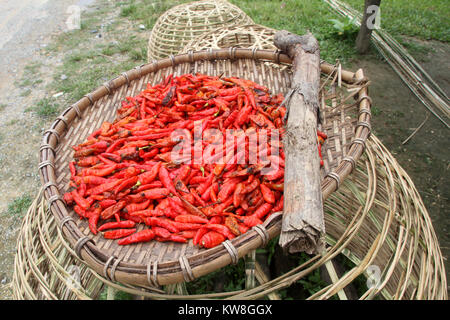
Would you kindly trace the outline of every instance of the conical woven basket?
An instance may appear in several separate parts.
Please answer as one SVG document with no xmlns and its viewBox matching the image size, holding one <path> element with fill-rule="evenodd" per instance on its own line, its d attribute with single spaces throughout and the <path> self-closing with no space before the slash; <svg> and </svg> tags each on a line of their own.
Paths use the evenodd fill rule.
<svg viewBox="0 0 450 320">
<path fill-rule="evenodd" d="M 148 43 L 148 61 L 150 62 L 167 57 L 172 54 L 176 54 L 192 39 L 194 39 L 206 32 L 222 27 L 226 27 L 234 25 L 249 24 L 253 23 L 252 19 L 245 14 L 241 9 L 224 0 L 211 1 L 209 0 L 203 0 L 179 5 L 172 8 L 167 11 L 159 17 L 152 30 Z"/>
<path fill-rule="evenodd" d="M 290 68 L 282 69 L 265 64 L 270 62 L 289 66 L 290 59 L 280 52 L 234 48 L 230 50 L 210 50 L 178 55 L 130 70 L 93 91 L 63 112 L 44 135 L 40 151 L 39 171 L 41 175 L 45 196 L 60 228 L 77 255 L 84 260 L 93 270 L 107 278 L 130 285 L 155 286 L 192 280 L 234 262 L 249 252 L 265 244 L 271 238 L 278 234 L 281 226 L 281 214 L 276 214 L 260 228 L 254 229 L 232 240 L 233 251 L 222 245 L 211 249 L 201 249 L 189 242 L 188 244 L 152 242 L 130 246 L 118 246 L 114 241 L 91 235 L 86 221 L 80 219 L 61 199 L 61 195 L 68 190 L 69 174 L 68 163 L 73 155 L 72 146 L 80 143 L 103 122 L 113 120 L 120 101 L 127 96 L 133 96 L 149 83 L 158 83 L 169 74 L 202 73 L 213 75 L 231 75 L 246 78 L 265 85 L 274 93 L 280 92 L 285 93 L 290 89 Z M 352 170 L 363 151 L 370 129 L 370 99 L 367 93 L 367 81 L 361 70 L 356 73 L 343 70 L 338 66 L 322 63 L 321 68 L 324 75 L 321 98 L 323 121 L 321 129 L 327 133 L 329 138 L 324 146 L 324 166 L 322 170 L 322 191 L 325 199 L 340 185 Z"/>
<path fill-rule="evenodd" d="M 249 24 L 247 25 L 240 25 L 225 27 L 214 30 L 204 33 L 198 37 L 189 41 L 189 42 L 181 51 L 181 53 L 186 53 L 191 50 L 196 51 L 210 49 L 219 49 L 233 47 L 256 49 L 260 49 L 277 50 L 273 42 L 273 38 L 276 30 L 257 24 Z"/>
</svg>

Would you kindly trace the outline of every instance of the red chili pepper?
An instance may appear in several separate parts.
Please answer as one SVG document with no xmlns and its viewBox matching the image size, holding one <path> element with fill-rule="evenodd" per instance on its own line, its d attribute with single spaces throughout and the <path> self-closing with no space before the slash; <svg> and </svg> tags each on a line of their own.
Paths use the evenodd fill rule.
<svg viewBox="0 0 450 320">
<path fill-rule="evenodd" d="M 197 189 L 197 190 L 199 194 L 203 194 L 209 186 L 213 183 L 214 177 L 215 177 L 213 173 L 212 173 L 207 177 L 206 181 L 201 184 L 200 185 Z"/>
<path fill-rule="evenodd" d="M 248 227 L 250 228 L 263 223 L 262 220 L 255 216 L 243 216 L 238 218 L 238 220 L 242 222 Z"/>
<path fill-rule="evenodd" d="M 114 181 L 113 181 L 99 185 L 98 186 L 91 189 L 88 189 L 86 192 L 87 195 L 97 195 L 111 190 L 116 186 L 121 183 L 121 180 L 116 180 Z"/>
<path fill-rule="evenodd" d="M 202 228 L 198 229 L 193 239 L 193 244 L 195 245 L 199 244 L 199 243 L 201 239 L 205 234 L 209 232 L 210 231 L 206 228 L 204 227 L 200 227 Z"/>
<path fill-rule="evenodd" d="M 150 183 L 149 184 L 141 185 L 134 189 L 134 193 L 138 194 L 139 193 L 146 190 L 151 189 L 158 188 L 162 188 L 163 186 L 161 182 L 159 181 L 154 181 Z"/>
<path fill-rule="evenodd" d="M 182 243 L 186 243 L 187 241 L 188 240 L 184 237 L 180 235 L 176 234 L 169 234 L 171 235 L 167 238 L 157 237 L 154 238 L 158 241 L 164 242 L 167 241 L 177 242 Z"/>
<path fill-rule="evenodd" d="M 257 188 L 259 187 L 260 181 L 257 179 L 253 179 L 252 182 L 246 185 L 245 186 L 243 192 L 244 193 L 246 194 L 251 192 Z"/>
<path fill-rule="evenodd" d="M 193 188 L 192 188 L 188 191 L 190 191 L 190 194 L 200 206 L 206 206 L 206 204 L 205 200 L 203 200 L 202 196 L 199 195 L 197 190 Z M 183 195 L 184 197 L 187 195 Z M 194 202 L 190 202 L 191 204 Z M 205 192 L 208 191 L 207 189 Z"/>
<path fill-rule="evenodd" d="M 126 201 L 122 200 L 121 200 L 114 205 L 107 208 L 101 212 L 101 218 L 104 220 L 106 220 L 110 218 L 120 211 L 120 210 L 124 208 L 126 204 Z"/>
<path fill-rule="evenodd" d="M 259 219 L 261 219 L 266 215 L 269 213 L 273 206 L 272 204 L 268 203 L 264 203 L 255 211 L 253 215 Z"/>
<path fill-rule="evenodd" d="M 163 188 L 153 188 L 155 189 L 150 189 L 142 192 L 141 194 L 146 198 L 151 200 L 160 199 L 164 198 L 170 194 L 170 193 L 169 189 Z"/>
<path fill-rule="evenodd" d="M 89 227 L 91 232 L 95 235 L 98 233 L 97 226 L 100 216 L 101 208 L 99 207 L 88 213 L 87 214 L 89 218 L 88 217 L 88 221 Z"/>
<path fill-rule="evenodd" d="M 151 182 L 157 177 L 159 171 L 160 165 L 161 167 L 161 162 L 157 162 L 150 170 L 146 172 L 139 175 L 139 181 L 140 181 L 142 185 L 147 184 Z"/>
<path fill-rule="evenodd" d="M 97 156 L 92 156 L 88 157 L 85 157 L 77 161 L 77 165 L 81 167 L 90 167 L 95 165 L 99 163 L 100 162 Z"/>
<path fill-rule="evenodd" d="M 240 179 L 231 179 L 230 181 L 223 184 L 217 196 L 219 202 L 224 202 L 230 197 L 231 197 L 235 190 L 237 186 L 237 185 L 240 181 Z"/>
<path fill-rule="evenodd" d="M 110 229 L 127 228 L 134 228 L 136 224 L 136 222 L 131 220 L 123 220 L 125 221 L 115 222 L 109 222 L 102 225 L 98 228 L 98 231 L 102 231 Z"/>
<path fill-rule="evenodd" d="M 241 232 L 239 228 L 239 225 L 236 219 L 232 216 L 229 216 L 225 218 L 225 224 L 234 235 L 238 236 L 242 233 Z"/>
<path fill-rule="evenodd" d="M 148 200 L 141 203 L 136 203 L 128 204 L 124 209 L 125 212 L 130 213 L 137 211 L 144 210 L 150 205 L 151 200 Z"/>
<path fill-rule="evenodd" d="M 317 135 L 323 139 L 326 140 L 327 138 L 327 136 L 324 132 L 317 130 Z"/>
<path fill-rule="evenodd" d="M 128 237 L 136 232 L 136 228 L 131 228 L 133 229 L 118 229 L 107 231 L 106 230 L 103 234 L 104 238 L 109 239 L 116 239 Z"/>
<path fill-rule="evenodd" d="M 72 205 L 74 201 L 73 198 L 72 193 L 70 192 L 68 192 L 64 194 L 63 199 L 67 205 Z"/>
<path fill-rule="evenodd" d="M 171 178 L 170 180 L 169 174 L 167 170 L 164 166 L 160 166 L 158 175 L 160 180 L 163 184 L 172 194 L 177 195 L 178 193 L 175 188 L 175 186 L 172 180 Z"/>
<path fill-rule="evenodd" d="M 267 185 L 266 186 L 273 190 L 279 191 L 283 192 L 284 188 L 284 183 L 269 183 L 267 182 L 263 184 Z"/>
<path fill-rule="evenodd" d="M 72 162 L 69 162 L 69 166 L 71 174 L 71 178 L 75 177 L 77 175 L 77 171 L 75 166 L 75 162 L 74 161 L 70 161 Z"/>
<path fill-rule="evenodd" d="M 211 230 L 218 232 L 222 234 L 229 239 L 233 239 L 235 236 L 230 230 L 227 226 L 219 224 L 213 224 L 209 223 L 204 226 L 208 229 Z"/>
<path fill-rule="evenodd" d="M 171 223 L 172 221 L 165 219 L 153 217 L 147 217 L 149 218 L 144 218 L 145 224 L 153 227 L 154 226 L 158 226 L 164 228 L 173 233 L 180 231 Z"/>
<path fill-rule="evenodd" d="M 197 224 L 208 223 L 208 219 L 204 218 L 194 215 L 188 214 L 190 215 L 179 215 L 173 219 L 177 222 L 186 223 L 195 223 Z"/>
<path fill-rule="evenodd" d="M 270 204 L 274 204 L 275 202 L 275 195 L 271 189 L 265 185 L 264 184 L 260 184 L 260 188 L 262 195 L 263 196 L 265 201 Z"/>
<path fill-rule="evenodd" d="M 193 239 L 195 236 L 197 232 L 197 230 L 182 230 L 184 231 L 180 231 L 177 235 L 178 235 L 184 238 L 185 239 Z"/>
<path fill-rule="evenodd" d="M 220 244 L 224 241 L 226 240 L 226 238 L 223 234 L 213 231 L 209 231 L 203 235 L 199 242 L 200 246 L 207 248 L 211 248 L 216 246 Z"/>
<path fill-rule="evenodd" d="M 150 241 L 155 237 L 155 233 L 150 229 L 144 229 L 125 238 L 121 239 L 117 242 L 120 245 L 126 245 L 135 243 L 146 242 Z"/>
<path fill-rule="evenodd" d="M 86 210 L 90 207 L 91 203 L 88 202 L 85 198 L 81 197 L 77 190 L 73 190 L 72 193 L 71 191 L 73 199 L 78 206 L 83 209 Z"/>
<path fill-rule="evenodd" d="M 171 234 L 167 229 L 161 227 L 155 226 L 153 226 L 152 229 L 154 231 L 155 235 L 164 238 L 169 238 Z"/>
<path fill-rule="evenodd" d="M 102 169 L 94 169 L 90 168 L 84 169 L 81 171 L 81 175 L 84 176 L 97 176 L 101 177 L 106 176 L 110 174 L 116 169 L 116 165 L 112 165 Z"/>
<path fill-rule="evenodd" d="M 171 224 L 180 231 L 187 230 L 196 230 L 203 226 L 205 224 L 197 223 L 186 223 L 174 221 L 171 221 Z"/>
<path fill-rule="evenodd" d="M 276 212 L 284 210 L 283 209 L 284 201 L 284 197 L 282 194 L 280 198 L 274 207 L 272 208 L 271 212 Z"/>
</svg>

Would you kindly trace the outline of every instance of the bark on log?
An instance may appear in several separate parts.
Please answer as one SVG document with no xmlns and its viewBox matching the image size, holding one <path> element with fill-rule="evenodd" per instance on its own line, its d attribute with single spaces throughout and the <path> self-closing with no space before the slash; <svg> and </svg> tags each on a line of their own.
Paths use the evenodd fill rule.
<svg viewBox="0 0 450 320">
<path fill-rule="evenodd" d="M 293 61 L 293 77 L 291 87 L 293 93 L 286 105 L 288 112 L 285 137 L 283 141 L 286 155 L 286 162 L 284 182 L 284 210 L 279 245 L 288 253 L 303 252 L 314 254 L 323 250 L 324 246 L 322 237 L 325 231 L 321 188 L 320 163 L 317 147 L 317 131 L 319 100 L 318 96 L 320 84 L 320 55 L 318 41 L 309 33 L 302 36 L 296 35 L 284 30 L 276 33 L 274 37 L 274 44 L 281 50 L 287 53 Z"/>
</svg>

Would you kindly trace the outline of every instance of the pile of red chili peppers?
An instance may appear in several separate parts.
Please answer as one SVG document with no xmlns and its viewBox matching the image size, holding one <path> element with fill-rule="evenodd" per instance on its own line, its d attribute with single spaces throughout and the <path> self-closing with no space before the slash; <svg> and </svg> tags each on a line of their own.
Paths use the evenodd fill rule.
<svg viewBox="0 0 450 320">
<path fill-rule="evenodd" d="M 284 156 L 282 144 L 280 139 L 266 139 L 256 147 L 250 143 L 252 135 L 261 133 L 270 138 L 274 137 L 276 131 L 281 139 L 284 133 L 282 121 L 286 111 L 285 106 L 279 107 L 284 97 L 280 94 L 271 96 L 268 89 L 251 81 L 233 77 L 226 78 L 203 75 L 187 74 L 175 77 L 171 74 L 161 83 L 147 88 L 134 97 L 126 97 L 118 111 L 118 116 L 114 122 L 105 122 L 82 143 L 74 147 L 74 161 L 69 163 L 72 190 L 64 195 L 64 199 L 82 219 L 88 219 L 90 231 L 94 234 L 101 232 L 105 239 L 118 239 L 119 246 L 152 240 L 182 242 L 192 239 L 194 244 L 210 248 L 244 233 L 252 227 L 261 223 L 272 213 L 283 210 Z M 318 143 L 319 155 L 326 135 L 318 131 Z M 233 128 L 231 144 L 225 141 L 225 133 Z M 224 142 L 226 146 L 221 153 L 212 147 Z M 183 158 L 174 157 L 176 148 L 183 150 Z M 146 224 L 146 228 L 137 232 L 138 223 Z M 276 168 L 262 174 L 263 170 L 274 164 Z M 249 160 L 256 155 L 256 161 Z"/>
</svg>

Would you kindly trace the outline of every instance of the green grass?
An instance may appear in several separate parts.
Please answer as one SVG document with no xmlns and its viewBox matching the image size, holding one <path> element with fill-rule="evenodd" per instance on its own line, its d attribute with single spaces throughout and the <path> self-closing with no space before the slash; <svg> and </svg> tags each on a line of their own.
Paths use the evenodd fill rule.
<svg viewBox="0 0 450 320">
<path fill-rule="evenodd" d="M 351 34 L 349 37 L 341 37 L 336 34 L 336 29 L 333 27 L 334 23 L 329 19 L 339 19 L 345 21 L 332 12 L 324 2 L 320 1 L 298 1 L 294 0 L 284 1 L 244 0 L 231 0 L 232 3 L 238 6 L 248 14 L 252 18 L 255 23 L 264 25 L 279 30 L 284 29 L 297 34 L 305 34 L 308 30 L 319 40 L 321 58 L 331 63 L 338 59 L 343 63 L 347 62 L 358 55 L 354 46 L 354 42 L 356 38 L 356 33 Z"/>
<path fill-rule="evenodd" d="M 144 24 L 147 29 L 152 28 L 155 23 L 160 15 L 172 7 L 179 4 L 190 1 L 186 0 L 182 0 L 176 1 L 172 0 L 158 1 L 143 1 L 132 0 L 128 1 L 124 1 L 117 4 L 120 8 L 120 16 L 128 19 L 134 22 L 135 25 Z"/>
<path fill-rule="evenodd" d="M 22 88 L 29 87 L 33 87 L 43 82 L 43 80 L 39 78 L 40 74 L 40 68 L 42 67 L 42 63 L 38 62 L 34 62 L 29 64 L 24 67 L 24 71 L 22 77 L 20 81 L 16 81 L 16 85 Z"/>
<path fill-rule="evenodd" d="M 31 205 L 32 201 L 31 197 L 28 195 L 23 195 L 13 200 L 8 206 L 7 210 L 7 214 L 17 216 L 24 216 L 26 212 L 30 205 Z"/>
<path fill-rule="evenodd" d="M 24 90 L 20 93 L 21 98 L 22 97 L 26 97 L 30 95 L 32 91 L 30 88 L 28 88 Z"/>
<path fill-rule="evenodd" d="M 42 98 L 42 99 L 38 101 L 35 105 L 26 109 L 25 108 L 25 112 L 33 112 L 43 119 L 49 119 L 54 116 L 55 116 L 59 113 L 60 109 L 60 105 L 52 98 Z"/>
<path fill-rule="evenodd" d="M 137 26 L 144 23 L 148 28 L 152 27 L 158 16 L 175 2 L 162 2 L 154 6 L 146 1 L 125 1 L 114 3 L 104 1 L 100 3 L 102 10 L 89 12 L 82 14 L 81 29 L 60 35 L 48 49 L 48 53 L 64 52 L 63 64 L 58 68 L 50 87 L 57 92 L 64 92 L 68 103 L 73 103 L 106 81 L 115 77 L 119 74 L 145 62 L 147 57 L 147 51 L 148 33 L 143 33 Z M 114 17 L 114 22 L 103 28 L 102 38 L 96 38 L 100 31 L 92 34 L 91 30 L 100 30 L 103 20 L 114 12 L 119 12 L 118 17 Z M 68 75 L 66 80 L 60 80 L 62 74 Z M 137 27 L 130 27 L 130 24 Z"/>
<path fill-rule="evenodd" d="M 114 295 L 114 300 L 133 300 L 133 296 L 129 293 L 122 291 L 116 291 Z M 101 300 L 107 300 L 107 288 L 105 285 L 105 287 L 100 294 L 98 299 Z"/>
<path fill-rule="evenodd" d="M 388 31 L 393 35 L 400 35 L 416 37 L 423 40 L 437 40 L 445 42 L 450 42 L 450 8 L 448 0 L 382 0 L 380 7 L 381 27 Z M 362 12 L 364 8 L 364 0 L 344 0 L 354 8 Z"/>
</svg>

